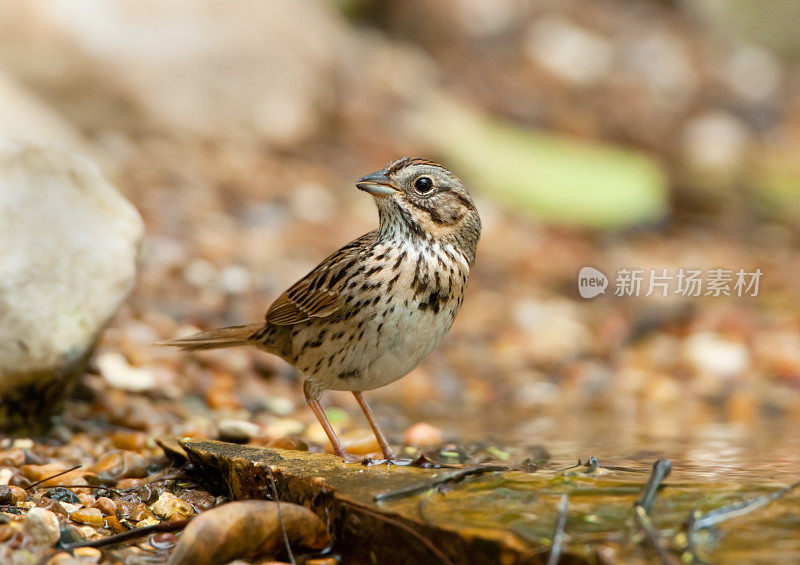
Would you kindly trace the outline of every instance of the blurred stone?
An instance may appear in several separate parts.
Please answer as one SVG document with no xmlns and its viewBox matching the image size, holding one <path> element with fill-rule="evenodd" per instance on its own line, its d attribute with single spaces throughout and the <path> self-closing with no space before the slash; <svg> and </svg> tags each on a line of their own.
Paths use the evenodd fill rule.
<svg viewBox="0 0 800 565">
<path fill-rule="evenodd" d="M 740 165 L 743 154 L 750 138 L 750 134 L 746 125 L 734 116 L 723 112 L 715 111 L 699 116 L 688 123 L 685 128 L 683 142 L 688 161 L 697 168 L 714 171 L 726 171 L 735 170 Z"/>
<path fill-rule="evenodd" d="M 10 449 L 12 450 L 0 451 L 0 466 L 6 466 L 19 467 L 25 463 L 25 455 L 22 449 Z"/>
<path fill-rule="evenodd" d="M 219 421 L 218 426 L 220 440 L 237 443 L 245 443 L 260 433 L 260 427 L 256 424 L 245 420 L 225 419 Z"/>
<path fill-rule="evenodd" d="M 423 448 L 430 448 L 438 446 L 443 443 L 443 435 L 440 429 L 425 422 L 420 422 L 411 426 L 405 433 L 405 445 Z"/>
<path fill-rule="evenodd" d="M 95 362 L 101 374 L 108 383 L 113 387 L 132 392 L 143 392 L 152 389 L 155 384 L 155 374 L 150 370 L 146 368 L 135 367 L 129 364 L 125 357 L 119 353 L 109 351 L 98 355 Z"/>
<path fill-rule="evenodd" d="M 51 546 L 58 542 L 60 535 L 60 525 L 57 516 L 51 511 L 39 507 L 30 509 L 26 514 L 23 525 L 25 532 L 33 538 L 34 542 L 38 545 Z"/>
<path fill-rule="evenodd" d="M 174 534 L 166 532 L 158 533 L 152 536 L 150 540 L 150 543 L 154 548 L 162 550 L 172 548 L 176 542 L 176 538 Z"/>
<path fill-rule="evenodd" d="M 96 473 L 100 482 L 107 484 L 116 484 L 120 479 L 127 478 L 132 478 L 136 479 L 144 477 L 147 475 L 146 467 L 147 463 L 145 459 L 136 453 L 129 451 L 116 451 L 105 455 L 96 463 L 92 469 Z"/>
<path fill-rule="evenodd" d="M 776 96 L 780 86 L 782 70 L 778 59 L 770 51 L 754 46 L 749 45 L 740 47 L 732 54 L 726 67 L 724 76 L 730 87 L 744 100 L 751 103 L 762 103 Z"/>
<path fill-rule="evenodd" d="M 99 335 L 134 284 L 136 258 L 143 231 L 142 221 L 137 211 L 104 179 L 94 164 L 82 157 L 25 145 L 0 142 L 0 306 L 0 429 L 40 429 L 48 425 L 50 415 L 81 373 Z"/>
<path fill-rule="evenodd" d="M 134 451 L 143 449 L 146 447 L 148 440 L 147 434 L 141 432 L 120 430 L 112 433 L 111 438 L 114 447 L 124 450 Z"/>
<path fill-rule="evenodd" d="M 740 374 L 750 366 L 750 355 L 747 347 L 743 343 L 724 339 L 717 335 L 710 333 L 699 333 L 689 337 L 686 341 L 686 354 L 690 362 L 696 370 L 718 377 L 725 378 Z"/>
<path fill-rule="evenodd" d="M 281 437 L 270 440 L 267 444 L 267 447 L 273 447 L 281 449 L 295 450 L 308 451 L 308 445 L 304 442 L 296 438 L 286 437 Z"/>
<path fill-rule="evenodd" d="M 38 19 L 80 51 L 96 66 L 95 72 L 113 76 L 119 90 L 158 127 L 186 134 L 217 138 L 255 135 L 279 145 L 291 145 L 314 136 L 337 98 L 335 77 L 341 51 L 347 46 L 346 28 L 333 7 L 321 2 L 299 2 L 276 0 L 239 4 L 217 0 L 162 2 L 155 0 L 114 0 L 105 3 L 102 10 L 95 10 L 91 1 L 77 0 L 69 5 L 52 4 L 40 5 L 27 16 Z"/>
<path fill-rule="evenodd" d="M 0 505 L 8 505 L 12 503 L 13 496 L 10 488 L 6 485 L 0 485 Z"/>
<path fill-rule="evenodd" d="M 193 515 L 193 510 L 191 505 L 172 494 L 167 492 L 163 492 L 155 503 L 151 507 L 152 512 L 157 516 L 169 520 L 180 519 Z"/>
<path fill-rule="evenodd" d="M 555 16 L 548 16 L 537 21 L 531 25 L 528 34 L 527 52 L 530 58 L 560 78 L 569 82 L 585 85 L 598 81 L 610 70 L 613 54 L 613 47 L 604 38 L 584 29 L 561 17 Z"/>
<path fill-rule="evenodd" d="M 340 439 L 345 449 L 352 454 L 357 455 L 365 455 L 380 452 L 380 448 L 374 435 L 371 430 L 366 429 L 362 430 L 357 430 L 341 435 Z M 325 448 L 327 452 L 332 453 L 333 449 L 329 442 L 325 442 Z"/>
</svg>

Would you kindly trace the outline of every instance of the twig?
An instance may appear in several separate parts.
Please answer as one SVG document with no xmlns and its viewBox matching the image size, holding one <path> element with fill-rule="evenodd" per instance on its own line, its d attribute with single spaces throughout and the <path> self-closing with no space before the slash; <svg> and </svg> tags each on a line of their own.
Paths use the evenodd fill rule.
<svg viewBox="0 0 800 565">
<path fill-rule="evenodd" d="M 662 565 L 670 565 L 673 561 L 670 555 L 663 545 L 660 536 L 650 520 L 649 513 L 659 489 L 663 481 L 669 474 L 671 470 L 671 464 L 669 460 L 660 459 L 655 462 L 649 479 L 640 497 L 634 505 L 634 515 L 636 523 L 644 532 L 657 554 Z"/>
<path fill-rule="evenodd" d="M 452 561 L 443 553 L 429 540 L 423 536 L 418 532 L 409 526 L 396 519 L 390 518 L 380 513 L 358 504 L 345 500 L 341 500 L 343 504 L 350 506 L 362 512 L 370 514 L 377 519 L 387 523 L 392 524 L 406 532 L 421 543 L 445 565 L 454 565 Z"/>
<path fill-rule="evenodd" d="M 561 496 L 555 530 L 554 531 L 552 543 L 547 563 L 547 565 L 557 565 L 560 557 L 561 549 L 564 536 L 564 530 L 566 522 L 568 503 L 568 496 L 566 493 Z"/>
<path fill-rule="evenodd" d="M 642 469 L 638 469 L 620 466 L 604 465 L 600 464 L 598 458 L 592 455 L 585 463 L 580 459 L 578 459 L 577 463 L 568 467 L 559 470 L 558 473 L 563 473 L 582 467 L 586 470 L 580 472 L 586 474 L 591 474 L 595 472 L 599 469 L 635 473 L 646 473 L 647 471 Z"/>
<path fill-rule="evenodd" d="M 271 465 L 267 464 L 265 466 L 268 472 L 273 492 L 273 497 L 276 504 L 277 511 L 279 522 L 281 526 L 283 538 L 284 542 L 291 565 L 297 565 L 296 561 L 293 554 L 287 532 L 285 524 L 283 519 L 277 487 Z"/>
<path fill-rule="evenodd" d="M 27 487 L 24 487 L 26 491 L 31 489 L 43 483 L 78 469 L 82 467 L 82 465 L 77 465 L 73 467 L 50 476 L 33 483 Z"/>
<path fill-rule="evenodd" d="M 172 532 L 182 530 L 195 516 L 189 518 L 156 524 L 133 529 L 128 531 L 98 539 L 64 545 L 60 548 L 68 551 L 83 547 L 92 547 L 96 548 L 119 543 L 143 537 L 151 533 Z"/>
<path fill-rule="evenodd" d="M 788 494 L 800 486 L 800 480 L 789 486 L 775 492 L 724 506 L 709 512 L 703 515 L 696 509 L 692 511 L 686 523 L 687 549 L 694 561 L 701 563 L 705 562 L 699 554 L 695 537 L 696 533 L 700 530 L 707 529 L 731 518 L 743 516 L 755 511 Z"/>
<path fill-rule="evenodd" d="M 664 565 L 672 565 L 673 561 L 667 550 L 663 546 L 659 535 L 652 523 L 646 510 L 641 505 L 635 504 L 634 509 L 636 522 L 643 531 L 658 555 L 660 562 Z"/>
<path fill-rule="evenodd" d="M 508 466 L 500 465 L 483 465 L 469 467 L 443 474 L 427 482 L 399 489 L 384 491 L 373 496 L 374 501 L 379 502 L 394 500 L 411 496 L 425 492 L 446 483 L 455 482 L 459 481 L 468 476 L 479 475 L 492 472 L 505 471 L 511 470 Z"/>
<path fill-rule="evenodd" d="M 671 461 L 664 459 L 659 459 L 654 463 L 652 472 L 648 481 L 639 499 L 637 500 L 636 505 L 643 507 L 646 512 L 650 512 L 657 493 L 663 481 L 671 473 Z"/>
<path fill-rule="evenodd" d="M 117 489 L 113 487 L 109 487 L 100 485 L 91 485 L 69 484 L 65 485 L 63 484 L 59 484 L 58 487 L 67 489 L 76 488 L 82 488 L 94 490 L 106 490 L 113 494 L 117 496 L 122 496 L 122 492 Z"/>
<path fill-rule="evenodd" d="M 735 503 L 716 509 L 707 513 L 703 516 L 697 518 L 694 513 L 690 516 L 689 521 L 693 530 L 697 530 L 706 529 L 731 518 L 745 515 L 763 507 L 772 502 L 784 496 L 800 486 L 800 481 L 798 481 L 785 488 L 775 492 L 748 500 Z"/>
</svg>

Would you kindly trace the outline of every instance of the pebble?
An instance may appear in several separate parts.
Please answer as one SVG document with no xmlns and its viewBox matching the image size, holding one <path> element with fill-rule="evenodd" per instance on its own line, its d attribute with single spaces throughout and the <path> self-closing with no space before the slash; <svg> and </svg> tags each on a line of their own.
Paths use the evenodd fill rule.
<svg viewBox="0 0 800 565">
<path fill-rule="evenodd" d="M 12 504 L 18 504 L 23 501 L 27 499 L 28 494 L 26 490 L 18 486 L 9 486 L 12 494 Z"/>
<path fill-rule="evenodd" d="M 180 493 L 180 498 L 189 504 L 198 512 L 208 510 L 216 506 L 216 497 L 202 490 L 191 490 Z"/>
<path fill-rule="evenodd" d="M 219 420 L 218 426 L 219 436 L 222 441 L 227 441 L 237 443 L 244 443 L 260 434 L 260 426 L 249 421 L 232 419 Z"/>
<path fill-rule="evenodd" d="M 424 448 L 430 448 L 438 446 L 443 443 L 443 435 L 440 429 L 425 422 L 421 422 L 411 426 L 406 432 L 404 439 L 406 445 Z"/>
<path fill-rule="evenodd" d="M 11 488 L 6 485 L 0 485 L 0 505 L 6 505 L 11 504 L 13 496 L 12 493 Z"/>
<path fill-rule="evenodd" d="M 116 488 L 120 490 L 126 490 L 143 485 L 146 482 L 142 479 L 138 478 L 126 478 L 122 479 L 117 483 Z"/>
<path fill-rule="evenodd" d="M 152 512 L 157 516 L 169 520 L 180 519 L 193 515 L 193 510 L 190 504 L 174 495 L 167 492 L 163 492 L 155 503 L 151 507 Z"/>
<path fill-rule="evenodd" d="M 6 468 L 2 468 L 0 471 L 0 484 L 4 485 L 8 485 L 14 473 L 12 469 Z"/>
<path fill-rule="evenodd" d="M 312 559 L 305 561 L 305 565 L 337 565 L 337 560 L 331 556 L 327 558 L 318 558 Z"/>
<path fill-rule="evenodd" d="M 76 496 L 78 496 L 80 503 L 87 507 L 91 507 L 95 505 L 96 500 L 94 496 L 88 494 L 80 493 Z"/>
<path fill-rule="evenodd" d="M 85 562 L 80 561 L 80 560 L 65 552 L 61 552 L 54 555 L 47 561 L 47 565 L 80 565 Z"/>
<path fill-rule="evenodd" d="M 79 503 L 76 504 L 67 502 L 59 502 L 59 505 L 64 509 L 67 514 L 71 514 L 79 509 L 83 506 Z"/>
<path fill-rule="evenodd" d="M 37 545 L 50 546 L 54 545 L 60 539 L 60 524 L 56 515 L 52 512 L 43 508 L 36 507 L 29 510 L 25 516 L 23 524 L 23 529 L 34 541 Z"/>
<path fill-rule="evenodd" d="M 107 497 L 99 497 L 95 502 L 93 506 L 101 511 L 103 515 L 107 516 L 116 515 L 117 507 L 113 500 Z"/>
<path fill-rule="evenodd" d="M 104 524 L 104 519 L 100 510 L 96 508 L 82 508 L 75 511 L 70 514 L 70 519 L 76 523 L 85 524 L 96 527 L 102 527 Z"/>
<path fill-rule="evenodd" d="M 176 538 L 174 534 L 166 532 L 154 534 L 151 538 L 150 543 L 154 548 L 163 550 L 172 548 L 176 542 Z"/>
<path fill-rule="evenodd" d="M 104 379 L 113 387 L 130 392 L 143 392 L 153 389 L 156 383 L 155 373 L 151 369 L 132 366 L 121 353 L 108 351 L 96 356 L 95 363 Z"/>
<path fill-rule="evenodd" d="M 156 525 L 160 523 L 158 519 L 154 517 L 148 517 L 136 523 L 136 527 L 139 528 Z"/>
<path fill-rule="evenodd" d="M 6 524 L 2 524 L 0 527 L 0 543 L 4 543 L 10 539 L 14 536 L 15 532 L 14 528 Z"/>
<path fill-rule="evenodd" d="M 99 549 L 90 547 L 84 547 L 82 548 L 78 548 L 73 551 L 75 557 L 79 559 L 82 563 L 83 562 L 99 563 L 102 558 L 102 553 Z"/>
<path fill-rule="evenodd" d="M 62 487 L 56 487 L 45 492 L 43 496 L 59 502 L 65 502 L 73 504 L 77 504 L 81 502 L 80 497 L 69 489 Z"/>
</svg>

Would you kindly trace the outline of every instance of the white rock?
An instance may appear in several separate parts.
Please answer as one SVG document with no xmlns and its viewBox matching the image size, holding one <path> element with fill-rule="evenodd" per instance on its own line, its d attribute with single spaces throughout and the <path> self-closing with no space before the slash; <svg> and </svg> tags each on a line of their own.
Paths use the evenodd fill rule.
<svg viewBox="0 0 800 565">
<path fill-rule="evenodd" d="M 137 211 L 105 180 L 96 166 L 84 157 L 28 145 L 0 141 L 0 400 L 0 429 L 9 424 L 6 416 L 13 416 L 17 424 L 44 423 L 47 409 L 63 395 L 73 377 L 80 372 L 100 332 L 112 317 L 133 285 L 136 269 L 135 262 L 143 234 L 143 223 Z"/>
<path fill-rule="evenodd" d="M 155 385 L 156 380 L 155 375 L 150 369 L 131 366 L 124 356 L 116 352 L 104 352 L 95 358 L 95 363 L 104 379 L 113 387 L 132 392 L 142 392 L 152 389 Z"/>
<path fill-rule="evenodd" d="M 36 545 L 47 546 L 51 546 L 58 542 L 60 535 L 60 525 L 58 519 L 54 513 L 43 508 L 38 507 L 34 507 L 26 513 L 23 524 L 24 531 L 33 539 Z"/>
</svg>

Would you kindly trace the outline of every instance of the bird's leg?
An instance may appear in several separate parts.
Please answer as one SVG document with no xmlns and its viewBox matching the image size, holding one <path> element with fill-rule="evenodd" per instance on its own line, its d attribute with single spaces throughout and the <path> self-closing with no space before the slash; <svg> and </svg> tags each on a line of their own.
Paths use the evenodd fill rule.
<svg viewBox="0 0 800 565">
<path fill-rule="evenodd" d="M 353 391 L 352 393 L 364 414 L 369 424 L 372 429 L 384 456 L 387 461 L 391 461 L 395 459 L 394 455 L 387 441 L 383 435 L 371 410 L 363 396 L 363 393 L 359 391 Z"/>
<path fill-rule="evenodd" d="M 337 436 L 323 409 L 319 400 L 309 393 L 308 387 L 304 386 L 304 391 L 307 403 L 318 420 L 326 434 L 333 448 L 336 455 L 349 462 L 355 462 L 361 460 L 346 451 Z"/>
</svg>

